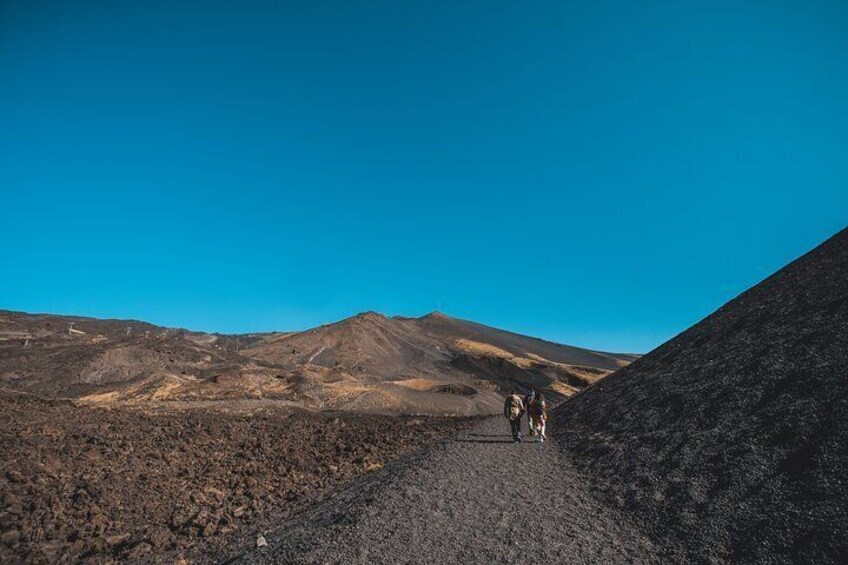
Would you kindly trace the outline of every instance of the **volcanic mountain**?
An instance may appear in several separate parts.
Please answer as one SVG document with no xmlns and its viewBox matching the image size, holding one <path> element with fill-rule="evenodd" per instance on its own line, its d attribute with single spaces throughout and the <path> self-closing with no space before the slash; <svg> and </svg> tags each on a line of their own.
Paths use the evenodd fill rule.
<svg viewBox="0 0 848 565">
<path fill-rule="evenodd" d="M 68 397 L 84 403 L 180 409 L 201 404 L 229 410 L 252 409 L 259 406 L 389 413 L 451 415 L 491 414 L 501 410 L 501 394 L 511 387 L 537 387 L 556 402 L 636 359 L 633 355 L 603 353 L 544 341 L 435 313 L 419 318 L 391 318 L 371 312 L 301 332 L 236 335 L 209 334 L 150 325 L 145 322 L 0 312 L 0 384 L 49 397 Z"/>
<path fill-rule="evenodd" d="M 715 313 L 614 375 L 592 386 L 557 409 L 552 422 L 560 443 L 589 476 L 604 477 L 596 485 L 605 501 L 634 513 L 644 528 L 658 540 L 675 548 L 679 559 L 688 562 L 765 562 L 844 563 L 848 560 L 848 280 L 848 229 L 843 231 L 719 309 Z"/>
</svg>

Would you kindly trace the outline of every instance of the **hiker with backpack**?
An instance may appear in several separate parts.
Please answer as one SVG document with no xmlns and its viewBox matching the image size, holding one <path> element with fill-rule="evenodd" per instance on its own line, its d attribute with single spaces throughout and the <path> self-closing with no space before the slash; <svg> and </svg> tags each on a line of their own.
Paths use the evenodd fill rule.
<svg viewBox="0 0 848 565">
<path fill-rule="evenodd" d="M 544 442 L 546 438 L 547 402 L 540 392 L 533 391 L 533 396 L 526 408 L 533 432 L 533 435 L 539 435 L 538 442 Z"/>
<path fill-rule="evenodd" d="M 530 436 L 535 436 L 535 431 L 528 407 L 535 398 L 536 392 L 532 387 L 524 397 L 523 401 L 527 415 L 527 420 L 528 432 Z"/>
<path fill-rule="evenodd" d="M 521 429 L 520 431 L 522 417 L 525 409 L 524 404 L 520 396 L 514 390 L 506 397 L 504 405 L 504 416 L 509 420 L 513 439 L 516 443 L 521 442 Z"/>
</svg>

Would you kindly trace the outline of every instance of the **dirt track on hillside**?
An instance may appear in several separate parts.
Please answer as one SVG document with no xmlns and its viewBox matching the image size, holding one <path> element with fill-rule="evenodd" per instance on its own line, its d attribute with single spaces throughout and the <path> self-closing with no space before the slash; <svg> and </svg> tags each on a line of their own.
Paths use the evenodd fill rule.
<svg viewBox="0 0 848 565">
<path fill-rule="evenodd" d="M 574 467 L 555 444 L 512 443 L 505 420 L 497 418 L 486 421 L 450 441 L 358 481 L 353 487 L 281 524 L 267 536 L 269 547 L 249 551 L 236 557 L 238 563 L 522 563 L 658 563 L 658 550 L 628 519 L 599 505 Z"/>
<path fill-rule="evenodd" d="M 223 405 L 246 401 L 276 402 L 278 408 L 394 415 L 467 416 L 498 414 L 502 400 L 500 394 L 514 387 L 535 387 L 553 400 L 561 400 L 635 359 L 634 355 L 596 352 L 533 338 L 434 313 L 420 318 L 391 318 L 371 312 L 301 332 L 234 335 L 206 334 L 130 320 L 112 320 L 0 311 L 0 386 L 51 398 L 70 398 L 92 406 L 174 409 L 213 402 Z"/>
</svg>

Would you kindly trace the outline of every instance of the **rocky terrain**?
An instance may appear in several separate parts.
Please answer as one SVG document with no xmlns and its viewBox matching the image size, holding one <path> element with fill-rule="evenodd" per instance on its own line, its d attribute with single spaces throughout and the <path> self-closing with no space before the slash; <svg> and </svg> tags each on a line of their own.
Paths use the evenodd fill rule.
<svg viewBox="0 0 848 565">
<path fill-rule="evenodd" d="M 546 392 L 552 400 L 560 400 L 633 360 L 636 356 L 604 353 L 556 344 L 460 320 L 436 313 L 420 318 L 390 318 L 371 312 L 302 332 L 241 335 L 206 334 L 150 325 L 144 322 L 0 312 L 0 385 L 52 398 L 69 398 L 83 404 L 169 410 L 202 407 L 236 412 L 253 400 L 282 409 L 335 410 L 391 414 L 473 415 L 498 413 L 503 391 L 514 386 L 534 386 Z"/>
<path fill-rule="evenodd" d="M 679 560 L 692 562 L 841 563 L 848 561 L 848 279 L 848 230 L 844 230 L 648 355 L 561 405 L 552 425 L 563 447 L 586 476 L 594 477 L 600 500 L 635 517 L 657 542 L 673 548 Z"/>
<path fill-rule="evenodd" d="M 564 563 L 626 564 L 667 562 L 661 548 L 654 545 L 629 515 L 598 503 L 586 478 L 576 471 L 574 464 L 555 444 L 512 443 L 507 423 L 501 418 L 485 420 L 448 441 L 361 478 L 343 492 L 278 524 L 267 536 L 268 548 L 244 547 L 234 553 L 235 563 L 362 564 Z"/>
<path fill-rule="evenodd" d="M 151 415 L 129 410 L 78 407 L 67 401 L 40 399 L 30 395 L 0 389 L 0 563 L 51 563 L 133 561 L 149 559 L 159 562 L 211 562 L 254 540 L 278 521 L 316 501 L 356 477 L 375 472 L 388 463 L 449 437 L 474 421 L 455 418 L 409 418 L 372 415 L 285 413 L 276 409 L 234 414 L 196 410 Z"/>
<path fill-rule="evenodd" d="M 371 312 L 304 332 L 239 335 L 207 334 L 131 321 L 0 312 L 0 562 L 48 563 L 132 561 L 179 562 L 214 562 L 256 543 L 257 535 L 362 476 L 378 472 L 383 466 L 428 448 L 474 423 L 475 419 L 434 417 L 488 414 L 502 410 L 501 390 L 514 386 L 534 385 L 559 400 L 632 360 L 633 356 L 600 353 L 547 342 L 435 314 L 419 318 L 389 318 Z"/>
</svg>

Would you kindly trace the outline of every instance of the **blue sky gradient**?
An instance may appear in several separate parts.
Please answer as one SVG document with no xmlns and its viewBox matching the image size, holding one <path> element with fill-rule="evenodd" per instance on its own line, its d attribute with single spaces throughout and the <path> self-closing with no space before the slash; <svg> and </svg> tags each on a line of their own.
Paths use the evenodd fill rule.
<svg viewBox="0 0 848 565">
<path fill-rule="evenodd" d="M 0 6 L 0 309 L 145 319 L 160 324 L 223 332 L 301 329 L 367 310 L 416 316 L 432 310 L 566 343 L 616 351 L 647 352 L 848 224 L 848 4 L 841 2 L 181 2 L 3 1 Z"/>
</svg>

